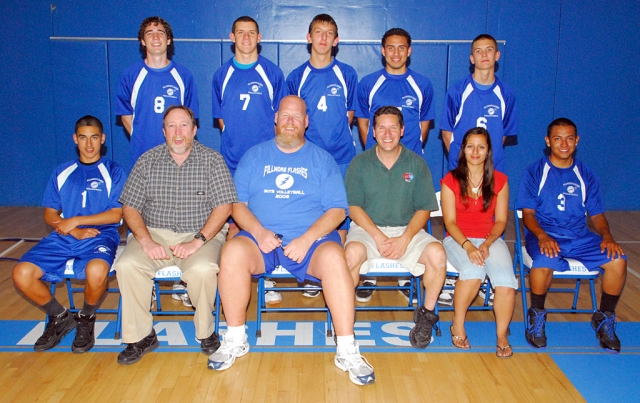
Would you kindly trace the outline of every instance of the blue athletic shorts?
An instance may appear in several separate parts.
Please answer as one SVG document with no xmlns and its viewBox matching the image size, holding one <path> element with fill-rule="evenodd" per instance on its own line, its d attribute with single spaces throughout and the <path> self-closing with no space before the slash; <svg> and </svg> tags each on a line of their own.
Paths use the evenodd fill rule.
<svg viewBox="0 0 640 403">
<path fill-rule="evenodd" d="M 74 259 L 73 269 L 76 279 L 86 279 L 85 269 L 88 262 L 94 259 L 102 259 L 112 266 L 120 239 L 118 231 L 103 231 L 96 237 L 82 240 L 78 240 L 70 235 L 64 236 L 53 233 L 43 239 L 35 246 L 22 256 L 19 262 L 29 262 L 39 267 L 43 272 L 42 280 L 48 282 L 60 282 L 64 277 L 66 262 L 70 259 Z"/>
<path fill-rule="evenodd" d="M 297 278 L 301 282 L 306 279 L 310 281 L 320 282 L 320 280 L 312 276 L 307 274 L 308 266 L 313 255 L 318 246 L 326 242 L 335 242 L 341 245 L 340 235 L 334 230 L 329 234 L 319 239 L 313 243 L 302 262 L 298 263 L 290 259 L 284 255 L 283 247 L 279 247 L 268 253 L 261 252 L 263 256 L 265 267 L 265 272 L 267 276 L 274 271 L 276 267 L 280 265 Z M 257 246 L 257 242 L 251 234 L 243 230 L 235 236 L 244 236 L 252 240 Z M 257 275 L 253 277 L 260 277 L 263 275 Z"/>
<path fill-rule="evenodd" d="M 549 268 L 555 271 L 568 271 L 570 268 L 568 262 L 564 259 L 569 258 L 580 261 L 588 270 L 594 270 L 598 269 L 602 272 L 601 266 L 611 261 L 607 256 L 607 249 L 601 254 L 600 247 L 602 237 L 590 231 L 586 236 L 575 239 L 555 239 L 559 246 L 560 251 L 557 257 L 550 258 L 540 252 L 538 238 L 529 233 L 526 234 L 526 249 L 533 260 L 532 268 Z M 626 260 L 626 256 L 620 256 Z"/>
</svg>

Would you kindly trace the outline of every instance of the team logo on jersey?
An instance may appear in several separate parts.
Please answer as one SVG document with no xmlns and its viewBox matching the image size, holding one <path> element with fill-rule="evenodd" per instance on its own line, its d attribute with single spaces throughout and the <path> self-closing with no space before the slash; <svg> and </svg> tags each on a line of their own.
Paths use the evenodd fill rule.
<svg viewBox="0 0 640 403">
<path fill-rule="evenodd" d="M 484 116 L 487 117 L 498 117 L 498 112 L 500 109 L 500 107 L 496 105 L 486 105 L 484 108 L 485 112 Z"/>
<path fill-rule="evenodd" d="M 105 183 L 102 179 L 96 178 L 89 178 L 88 180 L 87 178 L 88 185 L 85 190 L 101 191 L 103 190 L 99 187 Z"/>
<path fill-rule="evenodd" d="M 276 177 L 275 181 L 276 185 L 279 189 L 285 190 L 290 189 L 294 182 L 294 179 L 292 175 L 288 174 L 281 174 Z"/>
<path fill-rule="evenodd" d="M 580 189 L 580 185 L 577 183 L 572 182 L 568 182 L 563 184 L 564 187 L 565 185 L 565 191 L 562 193 L 566 196 L 577 196 L 579 195 L 575 193 Z"/>
<path fill-rule="evenodd" d="M 340 85 L 336 84 L 332 84 L 328 86 L 327 85 L 328 94 L 326 95 L 331 96 L 340 96 L 340 92 L 342 88 Z"/>
<path fill-rule="evenodd" d="M 409 108 L 413 109 L 414 107 L 414 105 L 417 101 L 418 100 L 414 97 L 410 95 L 409 95 L 402 97 L 403 101 L 402 109 L 403 108 Z"/>
<path fill-rule="evenodd" d="M 248 83 L 249 90 L 248 91 L 249 94 L 258 94 L 258 95 L 262 94 L 261 92 L 263 85 L 262 83 L 256 82 L 252 82 Z"/>
<path fill-rule="evenodd" d="M 104 245 L 99 245 L 94 248 L 94 253 L 96 253 L 109 254 L 111 251 L 112 250 L 108 247 Z"/>
<path fill-rule="evenodd" d="M 175 86 L 170 84 L 171 85 L 167 85 L 163 86 L 163 91 L 164 89 L 165 93 L 162 97 L 176 99 L 179 92 L 179 88 Z"/>
<path fill-rule="evenodd" d="M 413 181 L 414 177 L 414 174 L 409 172 L 410 173 L 403 173 L 402 175 L 403 179 L 407 182 L 409 182 Z"/>
</svg>

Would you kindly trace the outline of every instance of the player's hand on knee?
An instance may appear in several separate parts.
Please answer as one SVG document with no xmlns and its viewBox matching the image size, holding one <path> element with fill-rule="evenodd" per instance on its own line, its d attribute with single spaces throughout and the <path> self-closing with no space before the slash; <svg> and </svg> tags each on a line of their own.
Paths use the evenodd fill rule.
<svg viewBox="0 0 640 403">
<path fill-rule="evenodd" d="M 607 252 L 607 258 L 613 260 L 617 258 L 621 258 L 624 254 L 623 249 L 611 238 L 604 238 L 600 245 L 601 249 L 601 253 L 604 253 L 605 249 Z"/>
<path fill-rule="evenodd" d="M 560 251 L 559 246 L 556 241 L 552 239 L 548 234 L 542 234 L 538 237 L 539 243 L 540 252 L 546 256 L 552 258 L 557 257 Z"/>
</svg>

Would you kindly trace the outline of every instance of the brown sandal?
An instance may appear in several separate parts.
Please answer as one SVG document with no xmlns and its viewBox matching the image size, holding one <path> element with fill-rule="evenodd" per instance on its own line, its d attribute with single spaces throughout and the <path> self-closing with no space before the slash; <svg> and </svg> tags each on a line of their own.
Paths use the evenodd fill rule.
<svg viewBox="0 0 640 403">
<path fill-rule="evenodd" d="M 467 350 L 471 347 L 466 345 L 468 342 L 468 337 L 462 338 L 458 336 L 453 333 L 453 325 L 450 326 L 451 339 L 453 346 L 460 349 Z M 458 344 L 455 343 L 457 342 Z"/>
<path fill-rule="evenodd" d="M 513 351 L 512 347 L 509 343 L 507 346 L 503 347 L 496 345 L 497 350 L 496 351 L 496 356 L 499 358 L 509 358 L 513 356 Z M 510 350 L 510 354 L 505 354 L 507 350 Z M 501 353 L 502 355 L 498 354 Z"/>
</svg>

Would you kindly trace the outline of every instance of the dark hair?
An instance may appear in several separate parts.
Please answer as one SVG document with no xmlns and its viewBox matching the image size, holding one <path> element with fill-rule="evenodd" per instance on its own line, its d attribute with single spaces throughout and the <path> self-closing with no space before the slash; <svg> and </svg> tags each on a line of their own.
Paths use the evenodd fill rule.
<svg viewBox="0 0 640 403">
<path fill-rule="evenodd" d="M 394 115 L 398 117 L 399 124 L 401 128 L 404 127 L 404 120 L 402 112 L 398 108 L 394 106 L 383 106 L 376 110 L 373 117 L 373 124 L 375 129 L 376 120 L 379 116 L 384 115 Z"/>
<path fill-rule="evenodd" d="M 567 118 L 561 117 L 563 118 L 558 118 L 551 122 L 548 127 L 547 130 L 547 137 L 550 137 L 551 132 L 553 128 L 553 127 L 560 126 L 566 126 L 573 127 L 575 131 L 576 136 L 578 135 L 578 131 L 577 127 L 574 122 Z"/>
<path fill-rule="evenodd" d="M 143 20 L 140 26 L 138 34 L 138 39 L 140 43 L 140 47 L 142 52 L 146 54 L 146 46 L 142 45 L 142 41 L 146 30 L 149 25 L 161 25 L 164 29 L 166 33 L 167 38 L 170 42 L 167 47 L 167 54 L 170 55 L 173 53 L 174 38 L 172 29 L 168 22 L 162 18 L 158 16 L 152 16 Z"/>
<path fill-rule="evenodd" d="M 237 23 L 242 22 L 251 22 L 255 24 L 256 28 L 256 33 L 259 34 L 259 26 L 256 20 L 249 16 L 242 16 L 238 18 L 232 23 L 231 33 L 235 33 L 235 30 Z"/>
<path fill-rule="evenodd" d="M 385 47 L 386 41 L 388 37 L 393 36 L 400 36 L 405 37 L 407 41 L 408 47 L 411 47 L 411 37 L 409 33 L 405 30 L 401 28 L 393 28 L 384 33 L 381 42 L 383 48 Z"/>
<path fill-rule="evenodd" d="M 496 51 L 498 50 L 498 44 L 496 40 L 493 36 L 490 35 L 485 33 L 486 34 L 481 34 L 476 37 L 472 42 L 471 47 L 471 53 L 473 53 L 473 49 L 476 42 L 483 39 L 487 39 L 493 41 Z"/>
<path fill-rule="evenodd" d="M 185 111 L 189 116 L 194 127 L 197 126 L 197 122 L 195 116 L 193 112 L 189 107 L 182 105 L 170 105 L 165 111 L 163 117 L 163 125 L 164 127 L 165 120 L 168 114 L 172 111 L 178 109 Z"/>
<path fill-rule="evenodd" d="M 322 23 L 332 25 L 335 29 L 335 34 L 337 38 L 338 36 L 338 27 L 336 21 L 330 15 L 326 14 L 319 14 L 314 17 L 309 25 L 309 31 L 307 32 L 311 33 L 314 25 L 317 23 Z"/>
<path fill-rule="evenodd" d="M 463 137 L 457 167 L 452 171 L 452 175 L 457 179 L 460 185 L 460 193 L 464 207 L 467 208 L 469 196 L 467 192 L 467 188 L 469 181 L 469 171 L 467 165 L 466 156 L 464 151 L 470 136 L 475 135 L 481 135 L 485 137 L 488 146 L 486 158 L 484 162 L 484 170 L 482 182 L 482 191 L 481 195 L 483 199 L 483 207 L 482 211 L 486 211 L 489 207 L 494 196 L 494 170 L 491 139 L 488 131 L 484 128 L 480 127 L 476 127 L 467 131 Z M 489 198 L 484 196 L 490 195 Z"/>
<path fill-rule="evenodd" d="M 97 118 L 91 115 L 86 115 L 81 118 L 76 122 L 75 127 L 75 133 L 77 133 L 78 129 L 81 127 L 86 126 L 90 126 L 98 128 L 101 134 L 104 133 L 103 126 L 102 122 Z"/>
</svg>

